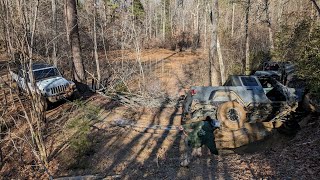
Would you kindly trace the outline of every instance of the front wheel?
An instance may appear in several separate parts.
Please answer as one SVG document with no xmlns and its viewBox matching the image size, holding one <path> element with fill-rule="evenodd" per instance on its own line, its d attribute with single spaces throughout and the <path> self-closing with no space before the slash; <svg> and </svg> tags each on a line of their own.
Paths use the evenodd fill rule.
<svg viewBox="0 0 320 180">
<path fill-rule="evenodd" d="M 219 121 L 220 121 L 222 126 L 227 128 L 231 130 L 237 130 L 243 127 L 244 124 L 246 120 L 246 112 L 242 106 L 237 102 L 233 101 L 228 101 L 230 102 L 226 102 L 220 105 L 217 112 L 217 117 Z"/>
<path fill-rule="evenodd" d="M 68 98 L 70 101 L 73 101 L 77 99 L 81 98 L 81 95 L 79 91 L 74 91 L 72 95 Z"/>
</svg>

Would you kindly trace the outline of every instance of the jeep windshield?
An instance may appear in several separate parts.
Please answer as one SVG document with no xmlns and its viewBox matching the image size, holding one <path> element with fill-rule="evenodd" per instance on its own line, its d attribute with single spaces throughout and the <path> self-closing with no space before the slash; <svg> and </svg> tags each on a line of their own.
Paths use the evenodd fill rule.
<svg viewBox="0 0 320 180">
<path fill-rule="evenodd" d="M 229 76 L 228 80 L 225 82 L 223 86 L 246 86 L 253 87 L 253 86 L 257 87 L 257 86 L 259 87 L 260 85 L 254 77 L 248 76 Z"/>
<path fill-rule="evenodd" d="M 44 79 L 50 78 L 58 76 L 60 76 L 60 74 L 58 70 L 56 69 L 58 68 L 45 68 L 47 69 L 42 69 L 33 71 L 34 77 L 36 81 L 38 81 Z"/>
</svg>

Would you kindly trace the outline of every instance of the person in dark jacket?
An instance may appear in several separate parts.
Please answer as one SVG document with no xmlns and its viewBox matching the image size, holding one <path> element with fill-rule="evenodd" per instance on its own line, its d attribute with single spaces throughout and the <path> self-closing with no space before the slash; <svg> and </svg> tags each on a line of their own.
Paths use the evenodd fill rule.
<svg viewBox="0 0 320 180">
<path fill-rule="evenodd" d="M 210 150 L 211 154 L 213 154 L 218 155 L 218 151 L 215 144 L 214 133 L 214 131 L 217 127 L 217 121 L 213 120 L 209 117 L 207 117 L 205 121 L 191 122 L 193 123 L 183 125 L 181 128 L 184 134 L 184 141 L 185 145 L 183 157 L 181 164 L 181 166 L 188 166 L 191 160 L 191 154 L 200 156 L 202 155 L 201 150 L 201 148 L 204 144 Z"/>
</svg>

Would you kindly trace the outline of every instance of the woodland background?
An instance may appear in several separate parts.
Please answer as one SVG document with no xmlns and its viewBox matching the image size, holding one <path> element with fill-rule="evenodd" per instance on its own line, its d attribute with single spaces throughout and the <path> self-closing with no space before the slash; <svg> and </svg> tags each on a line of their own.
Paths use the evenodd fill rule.
<svg viewBox="0 0 320 180">
<path fill-rule="evenodd" d="M 205 56 L 204 63 L 208 63 L 212 59 L 212 73 L 216 78 L 214 84 L 219 84 L 230 74 L 244 74 L 247 66 L 251 71 L 256 69 L 264 62 L 269 60 L 280 61 L 290 61 L 299 66 L 300 74 L 310 82 L 316 91 L 319 84 L 318 68 L 319 58 L 319 10 L 316 1 L 304 0 L 278 0 L 235 1 L 181 0 L 130 0 L 126 1 L 116 0 L 103 0 L 55 1 L 31 1 L 19 0 L 13 1 L 1 0 L 1 25 L 2 32 L 0 36 L 1 45 L 12 58 L 21 58 L 21 51 L 25 58 L 40 60 L 55 64 L 66 73 L 71 72 L 73 65 L 70 43 L 75 47 L 75 39 L 80 39 L 79 55 L 75 55 L 75 59 L 83 64 L 82 68 L 100 81 L 104 86 L 113 87 L 108 80 L 117 73 L 125 82 L 131 80 L 136 74 L 140 74 L 141 86 L 148 84 L 144 79 L 143 65 L 140 59 L 142 50 L 156 48 L 163 48 L 180 51 L 189 50 L 194 51 L 202 51 Z M 119 50 L 116 55 L 121 56 L 121 63 L 115 64 L 108 59 L 108 52 Z M 128 62 L 128 58 L 124 54 L 124 50 L 134 50 L 136 63 Z M 74 32 L 76 28 L 69 32 L 70 28 L 74 22 L 72 18 L 78 19 L 79 38 Z M 73 7 L 77 9 L 78 15 L 65 12 L 71 12 Z M 82 79 L 89 74 L 82 72 Z M 204 74 L 208 65 L 204 64 Z"/>
</svg>

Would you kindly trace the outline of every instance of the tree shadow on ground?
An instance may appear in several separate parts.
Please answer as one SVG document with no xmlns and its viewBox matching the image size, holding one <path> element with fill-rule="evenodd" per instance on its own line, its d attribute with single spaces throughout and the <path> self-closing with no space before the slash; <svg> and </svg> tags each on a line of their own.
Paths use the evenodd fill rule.
<svg viewBox="0 0 320 180">
<path fill-rule="evenodd" d="M 263 173 L 255 171 L 250 159 L 240 157 L 236 155 L 209 156 L 205 155 L 199 158 L 195 158 L 189 167 L 180 167 L 180 154 L 182 150 L 180 145 L 183 141 L 180 132 L 166 129 L 159 131 L 150 131 L 147 129 L 139 130 L 132 128 L 117 127 L 106 125 L 102 127 L 94 125 L 91 130 L 90 139 L 94 142 L 91 148 L 95 150 L 89 155 L 84 157 L 82 162 L 86 165 L 79 169 L 67 169 L 69 175 L 79 175 L 98 174 L 104 177 L 111 177 L 118 174 L 122 179 L 193 179 L 197 178 L 208 179 L 226 179 L 241 178 L 241 171 L 245 171 L 252 178 L 265 177 Z M 164 124 L 167 128 L 182 123 L 176 118 L 181 110 L 178 101 L 174 108 L 167 108 L 169 102 L 168 98 L 164 98 L 164 100 L 159 108 L 157 108 L 148 122 L 150 125 Z M 195 67 L 200 72 L 200 60 L 197 60 L 187 68 L 185 68 L 186 80 L 178 79 L 179 89 L 184 88 L 189 80 L 196 81 L 199 77 L 193 70 Z M 132 121 L 139 123 L 139 119 L 144 115 L 149 113 L 147 109 L 142 107 L 130 110 L 128 118 L 132 117 Z M 101 106 L 108 112 L 122 105 L 110 100 L 109 102 L 101 102 Z M 271 166 L 268 160 L 263 165 Z M 245 170 L 239 167 L 247 167 Z M 275 170 L 271 167 L 270 169 Z"/>
<path fill-rule="evenodd" d="M 122 178 L 139 179 L 143 178 L 148 179 L 181 179 L 203 177 L 207 179 L 211 179 L 215 177 L 216 167 L 215 169 L 216 161 L 212 156 L 206 156 L 195 159 L 190 168 L 180 167 L 181 143 L 184 143 L 181 136 L 181 132 L 174 129 L 169 129 L 173 126 L 181 124 L 181 111 L 179 102 L 172 108 L 167 108 L 170 102 L 169 95 L 165 97 L 159 108 L 157 108 L 148 122 L 151 126 L 161 124 L 166 128 L 156 131 L 145 129 L 141 131 L 135 129 L 129 128 L 113 127 L 109 126 L 102 128 L 93 128 L 90 137 L 96 143 L 91 146 L 95 150 L 93 154 L 84 158 L 87 163 L 84 169 L 69 169 L 69 175 L 76 175 L 95 174 L 99 174 L 106 178 L 114 175 L 121 175 Z M 129 114 L 139 123 L 140 118 L 147 113 L 144 108 L 132 109 L 133 113 Z M 122 105 L 111 101 L 100 104 L 106 111 L 110 111 Z M 143 109 L 139 113 L 135 114 L 138 109 Z M 175 54 L 175 53 L 164 59 L 164 60 Z M 179 83 L 183 84 L 182 79 Z"/>
<path fill-rule="evenodd" d="M 77 169 L 64 169 L 70 172 L 69 175 L 101 174 L 104 177 L 119 175 L 123 178 L 138 179 L 142 178 L 149 179 L 180 179 L 202 177 L 206 177 L 206 179 L 210 179 L 214 178 L 216 169 L 215 167 L 216 161 L 210 157 L 204 157 L 195 159 L 190 168 L 180 167 L 180 157 L 181 147 L 180 145 L 182 141 L 180 132 L 170 128 L 174 125 L 180 124 L 180 118 L 178 118 L 180 109 L 178 102 L 170 114 L 165 114 L 169 112 L 166 107 L 169 102 L 167 98 L 154 114 L 152 119 L 150 120 L 150 124 L 165 124 L 166 129 L 150 132 L 146 130 L 140 132 L 129 128 L 111 127 L 105 128 L 93 127 L 90 137 L 94 142 L 92 154 L 84 157 L 80 163 L 86 162 L 86 165 Z M 164 122 L 162 115 L 169 118 Z M 138 117 L 143 115 L 143 110 Z"/>
</svg>

